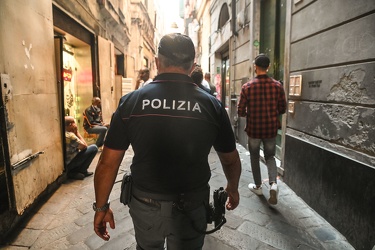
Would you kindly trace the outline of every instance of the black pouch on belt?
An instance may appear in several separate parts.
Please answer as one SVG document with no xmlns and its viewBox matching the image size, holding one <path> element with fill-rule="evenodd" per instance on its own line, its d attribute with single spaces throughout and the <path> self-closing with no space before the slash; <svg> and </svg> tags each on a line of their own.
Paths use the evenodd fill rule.
<svg viewBox="0 0 375 250">
<path fill-rule="evenodd" d="M 130 202 L 132 194 L 132 178 L 131 173 L 125 173 L 123 177 L 121 187 L 120 202 L 124 204 L 124 205 L 128 205 Z"/>
</svg>

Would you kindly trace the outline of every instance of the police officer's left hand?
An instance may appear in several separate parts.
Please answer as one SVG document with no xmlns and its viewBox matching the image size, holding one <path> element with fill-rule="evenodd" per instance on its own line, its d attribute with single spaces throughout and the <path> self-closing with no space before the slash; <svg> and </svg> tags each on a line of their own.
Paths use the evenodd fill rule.
<svg viewBox="0 0 375 250">
<path fill-rule="evenodd" d="M 94 230 L 97 235 L 104 240 L 107 241 L 110 239 L 110 236 L 107 229 L 107 221 L 112 229 L 116 228 L 115 227 L 115 223 L 113 213 L 111 209 L 110 208 L 105 211 L 97 212 L 95 212 L 94 221 Z"/>
</svg>

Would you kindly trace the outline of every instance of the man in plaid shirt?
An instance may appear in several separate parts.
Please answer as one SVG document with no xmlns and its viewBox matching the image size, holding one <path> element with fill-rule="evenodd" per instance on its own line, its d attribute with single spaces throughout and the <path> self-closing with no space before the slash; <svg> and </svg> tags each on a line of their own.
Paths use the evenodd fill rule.
<svg viewBox="0 0 375 250">
<path fill-rule="evenodd" d="M 274 156 L 276 151 L 276 141 L 277 131 L 281 126 L 279 119 L 279 115 L 284 114 L 286 110 L 286 101 L 284 89 L 281 83 L 268 76 L 267 74 L 270 63 L 270 59 L 264 54 L 260 54 L 255 58 L 254 63 L 256 77 L 242 86 L 239 104 L 238 105 L 238 114 L 241 118 L 246 116 L 246 125 L 245 130 L 248 136 L 248 144 L 250 155 L 252 172 L 255 183 L 250 183 L 248 186 L 251 191 L 258 195 L 263 195 L 261 187 L 262 182 L 261 177 L 259 158 L 260 158 L 260 144 L 263 143 L 264 155 L 268 170 L 270 189 L 270 197 L 268 201 L 272 205 L 276 205 L 278 196 L 277 178 L 277 168 Z"/>
</svg>

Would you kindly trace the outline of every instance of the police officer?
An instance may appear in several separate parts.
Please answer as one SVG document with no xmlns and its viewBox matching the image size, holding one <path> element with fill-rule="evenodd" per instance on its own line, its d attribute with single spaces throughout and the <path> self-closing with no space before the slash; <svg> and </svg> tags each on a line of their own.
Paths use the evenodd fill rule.
<svg viewBox="0 0 375 250">
<path fill-rule="evenodd" d="M 239 203 L 238 183 L 241 172 L 241 165 L 235 142 L 234 136 L 226 110 L 218 100 L 202 91 L 193 82 L 189 75 L 194 67 L 195 50 L 191 39 L 184 35 L 174 33 L 163 36 L 159 44 L 156 62 L 158 74 L 152 82 L 140 89 L 123 96 L 111 122 L 101 157 L 96 168 L 94 181 L 96 201 L 93 206 L 95 211 L 94 222 L 94 229 L 97 235 L 106 241 L 110 239 L 106 226 L 107 221 L 113 229 L 115 225 L 113 214 L 108 201 L 120 164 L 128 147 L 132 145 L 134 156 L 131 167 L 133 182 L 133 194 L 129 207 L 134 226 L 137 249 L 164 249 L 165 240 L 168 249 L 202 249 L 204 242 L 203 232 L 207 228 L 206 207 L 209 196 L 208 183 L 211 175 L 208 160 L 208 155 L 213 145 L 218 154 L 227 180 L 226 190 L 229 196 L 225 206 L 229 210 L 235 209 Z"/>
</svg>

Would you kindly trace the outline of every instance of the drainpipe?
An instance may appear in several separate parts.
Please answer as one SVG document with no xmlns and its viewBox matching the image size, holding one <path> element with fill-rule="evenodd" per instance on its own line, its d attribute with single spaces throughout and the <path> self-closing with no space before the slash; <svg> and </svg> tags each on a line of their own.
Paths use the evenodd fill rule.
<svg viewBox="0 0 375 250">
<path fill-rule="evenodd" d="M 232 26 L 233 34 L 236 36 L 238 36 L 238 32 L 236 30 L 236 0 L 232 0 L 231 6 L 232 8 Z"/>
</svg>

